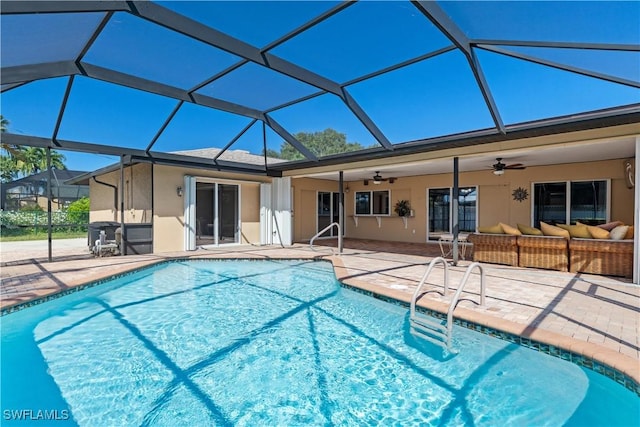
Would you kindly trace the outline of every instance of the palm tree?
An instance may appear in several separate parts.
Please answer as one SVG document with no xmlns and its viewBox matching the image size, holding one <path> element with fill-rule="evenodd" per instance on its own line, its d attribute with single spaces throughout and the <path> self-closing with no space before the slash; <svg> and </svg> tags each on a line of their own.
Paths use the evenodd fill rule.
<svg viewBox="0 0 640 427">
<path fill-rule="evenodd" d="M 18 162 L 20 170 L 24 176 L 27 176 L 39 173 L 43 171 L 47 170 L 47 152 L 45 148 L 39 147 L 27 147 L 22 150 L 23 155 L 23 159 Z M 51 152 L 51 167 L 54 169 L 62 170 L 66 169 L 66 165 L 64 164 L 65 156 L 53 150 Z"/>
<path fill-rule="evenodd" d="M 19 148 L 13 145 L 7 144 L 0 140 L 2 150 L 6 150 L 10 157 L 18 157 L 19 153 Z M 10 122 L 1 115 L 0 116 L 0 133 L 5 133 L 7 130 Z"/>
<path fill-rule="evenodd" d="M 2 151 L 6 151 L 7 155 L 3 152 L 0 156 L 0 179 L 2 183 L 11 181 L 17 178 L 19 174 L 19 170 L 17 160 L 20 156 L 20 150 L 17 146 L 10 145 L 0 141 Z M 6 132 L 10 122 L 1 115 L 0 116 L 0 134 Z"/>
</svg>

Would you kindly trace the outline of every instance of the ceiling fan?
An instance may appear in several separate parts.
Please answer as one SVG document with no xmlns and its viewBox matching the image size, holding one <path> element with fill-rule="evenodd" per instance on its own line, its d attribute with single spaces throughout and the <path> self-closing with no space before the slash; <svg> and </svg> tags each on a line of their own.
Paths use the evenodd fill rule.
<svg viewBox="0 0 640 427">
<path fill-rule="evenodd" d="M 512 170 L 522 170 L 527 168 L 522 163 L 518 163 L 507 165 L 501 162 L 502 158 L 496 158 L 497 163 L 493 164 L 492 166 L 494 175 L 503 175 L 505 170 L 509 169 Z"/>
<path fill-rule="evenodd" d="M 377 185 L 383 183 L 381 182 L 387 181 L 391 184 L 393 184 L 397 178 L 394 177 L 384 178 L 381 176 L 379 171 L 376 171 L 376 174 L 372 177 L 371 181 L 375 184 Z M 364 185 L 369 185 L 369 179 L 365 179 L 364 181 Z"/>
</svg>

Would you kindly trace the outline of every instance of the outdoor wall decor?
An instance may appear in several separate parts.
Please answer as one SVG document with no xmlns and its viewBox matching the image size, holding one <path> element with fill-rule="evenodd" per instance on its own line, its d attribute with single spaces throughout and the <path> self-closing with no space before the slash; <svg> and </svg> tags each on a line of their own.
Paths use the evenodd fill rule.
<svg viewBox="0 0 640 427">
<path fill-rule="evenodd" d="M 518 201 L 521 202 L 527 199 L 528 197 L 528 191 L 520 186 L 512 192 L 513 199 Z"/>
</svg>

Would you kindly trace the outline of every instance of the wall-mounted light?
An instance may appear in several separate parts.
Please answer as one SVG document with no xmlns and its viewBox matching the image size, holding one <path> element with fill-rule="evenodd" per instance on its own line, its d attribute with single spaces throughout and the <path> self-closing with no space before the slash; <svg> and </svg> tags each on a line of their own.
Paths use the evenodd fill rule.
<svg viewBox="0 0 640 427">
<path fill-rule="evenodd" d="M 179 185 L 176 189 L 177 195 L 178 197 L 182 197 L 183 193 L 183 188 L 180 186 Z"/>
<path fill-rule="evenodd" d="M 345 193 L 349 193 L 350 189 L 347 185 L 346 188 L 344 190 Z"/>
</svg>

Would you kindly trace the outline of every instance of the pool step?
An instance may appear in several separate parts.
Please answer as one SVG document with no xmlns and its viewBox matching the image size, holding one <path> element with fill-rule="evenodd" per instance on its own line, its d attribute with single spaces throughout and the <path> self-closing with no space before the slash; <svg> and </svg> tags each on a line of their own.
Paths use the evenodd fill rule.
<svg viewBox="0 0 640 427">
<path fill-rule="evenodd" d="M 447 343 L 447 331 L 446 320 L 433 318 L 417 313 L 415 317 L 410 318 L 410 333 L 415 336 L 430 341 L 435 344 L 442 346 Z"/>
</svg>

